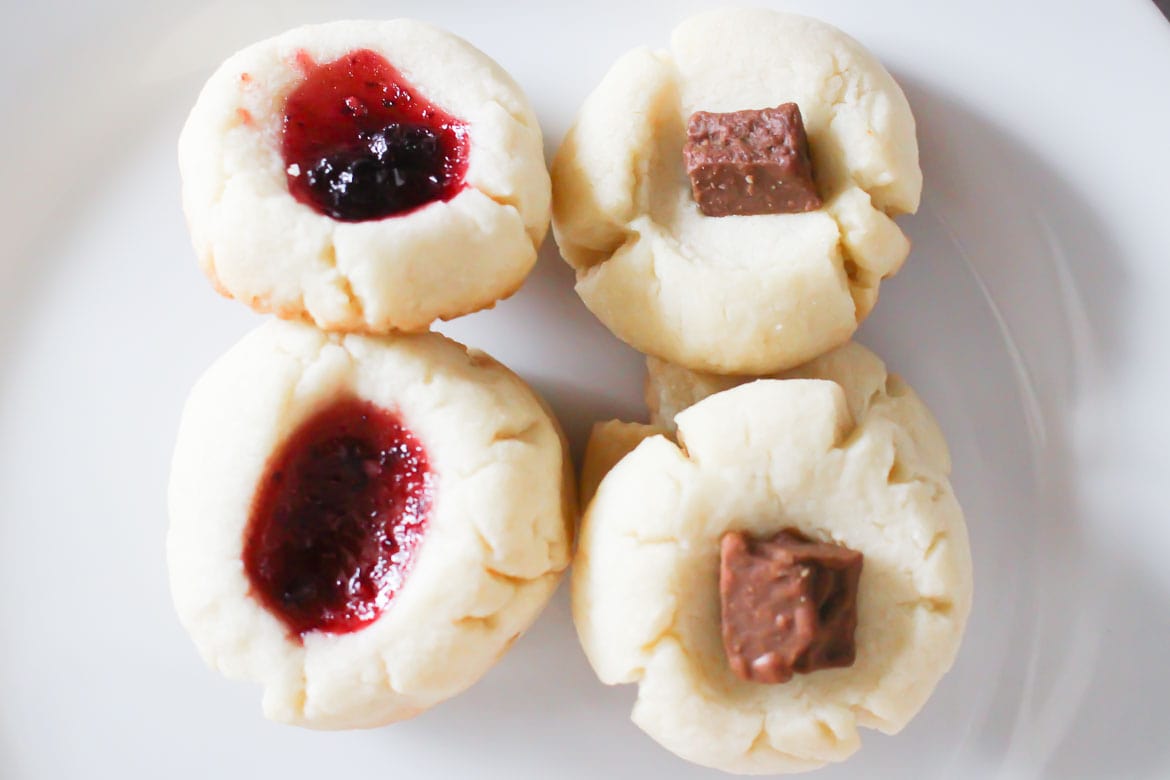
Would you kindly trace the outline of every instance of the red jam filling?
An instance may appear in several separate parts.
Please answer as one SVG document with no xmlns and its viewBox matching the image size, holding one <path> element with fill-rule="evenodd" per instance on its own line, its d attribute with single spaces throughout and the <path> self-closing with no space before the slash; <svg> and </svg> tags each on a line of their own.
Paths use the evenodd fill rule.
<svg viewBox="0 0 1170 780">
<path fill-rule="evenodd" d="M 376 620 L 402 586 L 425 531 L 433 478 L 423 447 L 395 414 L 353 397 L 337 401 L 308 419 L 285 441 L 271 459 L 256 494 L 244 540 L 243 561 L 254 595 L 296 635 L 317 631 L 335 634 L 352 632 Z"/>
<path fill-rule="evenodd" d="M 435 201 L 448 201 L 463 189 L 469 148 L 467 125 L 424 99 L 383 56 L 364 48 L 322 65 L 314 62 L 302 51 L 296 61 L 304 72 L 304 81 L 290 94 L 285 104 L 282 148 L 290 191 L 297 200 L 341 221 L 368 221 L 407 213 Z"/>
</svg>

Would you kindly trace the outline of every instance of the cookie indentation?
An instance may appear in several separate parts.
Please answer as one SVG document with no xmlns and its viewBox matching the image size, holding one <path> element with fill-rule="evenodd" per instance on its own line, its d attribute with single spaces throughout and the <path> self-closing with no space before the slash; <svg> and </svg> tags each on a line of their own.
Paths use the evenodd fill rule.
<svg viewBox="0 0 1170 780">
<path fill-rule="evenodd" d="M 383 56 L 364 48 L 322 65 L 302 57 L 305 79 L 286 99 L 283 124 L 283 151 L 289 189 L 296 199 L 337 220 L 359 222 L 406 214 L 432 202 L 450 200 L 464 187 L 469 141 L 466 124 L 425 100 Z"/>
<path fill-rule="evenodd" d="M 395 414 L 362 400 L 344 397 L 305 421 L 282 445 L 270 461 L 257 491 L 245 536 L 243 562 L 255 596 L 297 636 L 316 631 L 337 634 L 355 631 L 377 619 L 403 585 L 425 531 L 433 478 L 423 446 Z"/>
<path fill-rule="evenodd" d="M 752 539 L 740 532 L 729 532 L 722 537 L 720 578 L 722 635 L 731 671 L 744 680 L 765 683 L 786 683 L 794 674 L 853 665 L 856 654 L 854 635 L 857 624 L 857 593 L 863 561 L 862 554 L 839 545 L 814 542 L 793 529 L 787 529 L 768 539 Z"/>
<path fill-rule="evenodd" d="M 814 182 L 807 137 L 800 109 L 796 103 L 788 102 L 773 108 L 719 113 L 697 111 L 689 118 L 684 156 L 693 196 L 703 214 L 710 216 L 750 215 L 798 213 L 816 210 L 823 206 Z"/>
</svg>

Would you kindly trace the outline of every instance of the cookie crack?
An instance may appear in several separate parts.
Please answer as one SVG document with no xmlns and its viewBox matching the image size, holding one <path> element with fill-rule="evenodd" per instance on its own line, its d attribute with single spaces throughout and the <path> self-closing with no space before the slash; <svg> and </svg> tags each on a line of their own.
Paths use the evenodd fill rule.
<svg viewBox="0 0 1170 780">
<path fill-rule="evenodd" d="M 470 615 L 459 618 L 452 624 L 459 627 L 477 627 L 489 632 L 494 631 L 499 625 L 500 619 L 498 614 L 502 609 L 485 616 L 478 616 Z"/>
<path fill-rule="evenodd" d="M 517 587 L 523 586 L 563 570 L 564 567 L 558 567 L 552 563 L 551 556 L 546 552 L 546 567 L 538 573 L 533 575 L 515 574 L 505 571 L 499 567 L 499 551 L 491 544 L 486 536 L 479 527 L 472 523 L 472 529 L 483 551 L 485 562 L 480 568 L 489 576 L 499 578 Z M 547 549 L 551 550 L 552 544 L 548 543 Z"/>
<path fill-rule="evenodd" d="M 885 393 L 890 399 L 900 398 L 909 394 L 909 386 L 897 375 L 892 373 L 888 373 L 885 379 L 884 387 Z"/>
<path fill-rule="evenodd" d="M 525 118 L 522 111 L 518 108 L 509 107 L 497 99 L 492 99 L 482 104 L 486 107 L 496 107 L 503 111 L 511 120 L 530 131 L 536 131 L 538 134 L 540 129 L 535 127 L 529 122 Z"/>
<path fill-rule="evenodd" d="M 852 67 L 843 64 L 840 55 L 835 51 L 829 54 L 832 65 L 832 72 L 825 77 L 822 88 L 825 93 L 833 95 L 829 101 L 830 125 L 837 119 L 842 108 L 846 107 L 848 93 L 852 90 L 856 91 L 859 97 L 871 92 L 861 84 L 864 77 L 856 75 Z M 849 185 L 855 186 L 870 197 L 871 207 L 891 218 L 902 212 L 893 208 L 881 207 L 873 204 L 873 192 L 859 181 L 853 171 L 846 168 L 842 173 L 848 185 L 839 188 L 831 195 L 836 195 L 846 190 Z M 865 129 L 868 135 L 873 136 L 877 135 L 868 112 L 859 112 L 865 121 Z"/>
<path fill-rule="evenodd" d="M 886 479 L 887 485 L 900 485 L 911 484 L 917 481 L 921 481 L 922 477 L 916 473 L 905 464 L 896 446 L 893 459 L 887 473 Z"/>
<path fill-rule="evenodd" d="M 682 647 L 686 646 L 677 632 L 678 612 L 677 606 L 672 610 L 667 624 L 650 639 L 639 646 L 639 652 L 651 657 L 657 650 L 661 643 L 668 639 L 672 639 Z"/>
<path fill-rule="evenodd" d="M 302 663 L 300 670 L 300 687 L 296 694 L 294 705 L 294 709 L 301 718 L 305 717 L 308 707 L 308 686 L 307 671 Z"/>
<path fill-rule="evenodd" d="M 881 728 L 881 725 L 886 723 L 885 719 L 879 716 L 869 708 L 863 704 L 859 703 L 853 703 L 849 707 L 856 721 L 871 728 Z M 866 692 L 866 697 L 876 692 L 877 688 L 875 687 Z"/>
<path fill-rule="evenodd" d="M 392 659 L 390 656 L 382 656 L 381 659 L 380 669 L 384 676 L 385 684 L 386 689 L 395 694 L 401 695 L 401 691 L 395 683 L 393 679 L 393 674 L 391 669 Z"/>
<path fill-rule="evenodd" d="M 632 541 L 638 545 L 668 545 L 679 546 L 682 541 L 676 537 L 668 536 L 653 537 L 655 536 L 644 536 L 635 532 L 622 533 L 619 537 Z"/>
<path fill-rule="evenodd" d="M 770 753 L 792 763 L 825 763 L 823 758 L 808 756 L 803 756 L 777 748 L 770 740 L 765 725 L 762 725 L 760 731 L 754 739 L 744 755 L 750 755 L 754 753 Z"/>
<path fill-rule="evenodd" d="M 589 279 L 616 256 L 624 250 L 643 240 L 643 236 L 639 229 L 635 228 L 632 222 L 621 225 L 616 225 L 621 231 L 620 240 L 614 241 L 611 246 L 596 249 L 578 244 L 574 245 L 575 250 L 587 252 L 598 255 L 598 259 L 592 259 L 583 265 L 574 265 L 577 282 L 580 283 Z"/>
<path fill-rule="evenodd" d="M 295 398 L 299 395 L 310 368 L 319 361 L 324 350 L 331 344 L 340 343 L 327 338 L 320 342 L 311 355 L 306 356 L 289 350 L 279 341 L 274 344 L 275 352 L 293 360 L 299 366 L 299 372 L 295 381 L 287 385 L 281 399 L 279 417 L 283 418 L 287 416 Z M 351 360 L 355 359 L 345 346 L 341 343 L 342 348 L 349 354 Z"/>
<path fill-rule="evenodd" d="M 484 566 L 484 572 L 494 579 L 502 581 L 514 587 L 521 587 L 540 577 L 547 576 L 548 572 L 535 578 L 524 577 L 510 574 L 490 566 Z"/>
<path fill-rule="evenodd" d="M 828 53 L 832 64 L 832 71 L 825 79 L 823 89 L 832 96 L 828 102 L 831 117 L 830 124 L 837 118 L 841 109 L 847 105 L 846 96 L 852 86 L 856 85 L 858 93 L 862 91 L 859 79 L 855 76 L 851 67 L 842 65 L 841 59 L 837 51 Z M 872 199 L 872 193 L 858 181 L 851 170 L 846 169 L 844 173 L 846 180 L 851 184 L 866 192 Z M 866 131 L 872 135 L 874 131 L 866 115 Z M 837 80 L 834 88 L 833 79 Z"/>
<path fill-rule="evenodd" d="M 860 414 L 855 419 L 852 428 L 842 436 L 838 442 L 833 445 L 833 449 L 843 451 L 848 451 L 857 445 L 866 430 L 864 425 L 856 421 L 857 418 L 864 418 L 868 409 L 868 401 Z"/>
<path fill-rule="evenodd" d="M 929 613 L 944 616 L 950 616 L 953 611 L 954 605 L 952 600 L 943 597 L 925 596 L 921 596 L 918 598 L 906 601 L 894 602 L 897 608 L 912 610 L 923 610 Z"/>
<path fill-rule="evenodd" d="M 766 723 L 762 723 L 757 734 L 750 744 L 746 752 L 748 754 L 767 751 L 775 751 L 768 739 L 768 735 L 766 727 Z"/>
<path fill-rule="evenodd" d="M 881 282 L 893 274 L 882 275 L 870 270 L 848 246 L 845 239 L 846 228 L 835 208 L 827 207 L 823 209 L 835 225 L 838 233 L 837 240 L 837 247 L 842 259 L 842 270 L 854 307 L 855 319 L 860 322 L 874 308 Z M 870 199 L 870 208 L 877 210 L 872 204 L 872 196 L 866 191 Z M 857 183 L 851 181 L 853 185 L 864 191 Z"/>
<path fill-rule="evenodd" d="M 836 51 L 830 51 L 829 56 L 832 67 L 832 71 L 826 78 L 824 82 L 824 90 L 829 93 L 833 80 L 837 79 L 836 88 L 831 90 L 832 96 L 829 101 L 830 111 L 835 114 L 836 110 L 845 103 L 845 94 L 848 88 L 848 78 L 851 70 L 847 67 L 842 67 L 841 59 Z"/>
<path fill-rule="evenodd" d="M 474 189 L 500 208 L 514 212 L 520 221 L 533 246 L 534 250 L 538 250 L 543 236 L 543 231 L 538 230 L 538 226 L 530 225 L 524 220 L 524 214 L 520 206 L 518 197 L 487 190 L 477 186 Z"/>
<path fill-rule="evenodd" d="M 622 250 L 641 239 L 642 229 L 635 224 L 645 221 L 664 237 L 670 237 L 669 231 L 652 218 L 651 196 L 654 162 L 660 151 L 657 126 L 648 142 L 631 151 L 628 167 L 630 177 L 628 218 L 623 221 L 620 215 L 606 214 L 606 225 L 618 235 L 596 247 L 573 241 L 573 248 L 578 255 L 586 253 L 592 256 L 580 266 L 573 260 L 580 281 L 590 271 L 607 263 Z M 681 121 L 682 109 L 678 65 L 667 52 L 655 52 L 652 56 L 671 67 L 671 74 L 661 93 L 657 94 L 655 105 L 660 101 L 668 103 L 670 107 L 664 111 L 670 115 L 664 118 L 662 110 L 650 109 L 641 117 L 649 122 L 653 116 L 663 121 Z M 675 248 L 681 256 L 685 256 L 681 249 Z"/>
<path fill-rule="evenodd" d="M 360 321 L 365 321 L 365 307 L 361 298 L 356 292 L 349 277 L 338 267 L 335 243 L 329 242 L 320 254 L 319 258 L 328 270 L 335 273 L 338 287 L 347 300 L 356 317 Z M 304 303 L 302 299 L 302 308 Z"/>
<path fill-rule="evenodd" d="M 517 441 L 522 443 L 531 444 L 530 435 L 539 429 L 540 425 L 540 420 L 531 420 L 518 429 L 512 430 L 497 430 L 493 435 L 489 442 L 489 446 L 510 441 Z"/>
<path fill-rule="evenodd" d="M 933 475 L 907 465 L 902 455 L 900 448 L 895 443 L 894 450 L 894 457 L 887 474 L 886 481 L 888 486 L 905 486 L 920 485 L 930 489 L 929 501 L 934 503 L 941 499 L 946 491 L 939 479 Z"/>
<path fill-rule="evenodd" d="M 834 747 L 839 744 L 840 740 L 837 734 L 828 723 L 828 722 L 821 718 L 815 718 L 814 722 L 817 728 L 825 739 Z"/>
<path fill-rule="evenodd" d="M 924 551 L 923 556 L 924 560 L 928 560 L 937 552 L 940 545 L 949 538 L 947 531 L 937 531 L 932 537 Z"/>
<path fill-rule="evenodd" d="M 467 614 L 451 621 L 451 625 L 457 628 L 479 628 L 492 633 L 499 628 L 503 621 L 502 617 L 520 597 L 523 590 L 530 584 L 558 574 L 554 571 L 547 571 L 540 575 L 528 578 L 504 574 L 491 568 L 485 568 L 485 572 L 495 578 L 503 579 L 512 585 L 512 591 L 505 601 L 489 613 L 480 615 L 474 614 Z M 519 636 L 519 631 L 509 640 L 509 644 Z"/>
</svg>

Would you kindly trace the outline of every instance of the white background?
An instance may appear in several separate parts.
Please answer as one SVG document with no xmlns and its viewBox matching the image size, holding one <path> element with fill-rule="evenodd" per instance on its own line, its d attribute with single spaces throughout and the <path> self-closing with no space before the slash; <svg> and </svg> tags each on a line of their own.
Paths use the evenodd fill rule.
<svg viewBox="0 0 1170 780">
<path fill-rule="evenodd" d="M 203 667 L 172 613 L 164 577 L 165 479 L 179 409 L 197 374 L 259 319 L 213 293 L 196 269 L 179 208 L 174 139 L 203 79 L 231 50 L 300 22 L 349 17 L 417 16 L 446 26 L 496 57 L 526 88 L 543 122 L 550 155 L 580 102 L 619 53 L 644 42 L 661 47 L 675 21 L 710 4 L 617 2 L 504 4 L 473 2 L 6 2 L 0 36 L 0 220 L 6 236 L 0 268 L 0 778 L 201 778 L 309 777 L 684 778 L 715 776 L 665 753 L 627 721 L 634 690 L 601 687 L 578 650 L 563 589 L 535 628 L 472 691 L 408 723 L 369 732 L 311 733 L 263 721 L 256 687 L 223 680 Z M 967 511 L 978 578 L 975 608 L 958 662 L 918 719 L 896 738 L 867 733 L 858 756 L 820 777 L 1164 777 L 1169 774 L 1170 536 L 1165 292 L 1170 285 L 1170 29 L 1148 0 L 945 1 L 812 0 L 781 5 L 835 22 L 874 50 L 902 83 L 917 114 L 926 186 L 923 210 L 905 221 L 915 251 L 860 333 L 933 407 L 953 447 L 956 489 Z M 579 447 L 589 423 L 607 416 L 641 417 L 641 358 L 612 338 L 582 307 L 550 241 L 525 289 L 496 309 L 446 326 L 445 330 L 509 363 L 547 395 Z"/>
</svg>

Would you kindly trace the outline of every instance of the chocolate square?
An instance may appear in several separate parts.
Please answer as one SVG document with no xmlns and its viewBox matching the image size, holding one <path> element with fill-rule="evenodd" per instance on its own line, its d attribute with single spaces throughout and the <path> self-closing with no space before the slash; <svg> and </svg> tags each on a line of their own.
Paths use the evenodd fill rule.
<svg viewBox="0 0 1170 780">
<path fill-rule="evenodd" d="M 745 680 L 763 683 L 784 683 L 795 674 L 852 665 L 855 659 L 854 633 L 857 625 L 856 602 L 863 555 L 840 545 L 811 541 L 794 529 L 786 529 L 768 540 L 753 539 L 740 532 L 730 532 L 722 536 L 720 582 L 722 638 L 727 657 L 734 674 Z"/>
<path fill-rule="evenodd" d="M 751 215 L 806 212 L 819 209 L 822 204 L 814 183 L 806 133 L 799 107 L 793 102 L 773 108 L 722 113 L 694 112 L 688 122 L 684 158 L 694 198 L 703 214 L 708 216 Z"/>
</svg>

